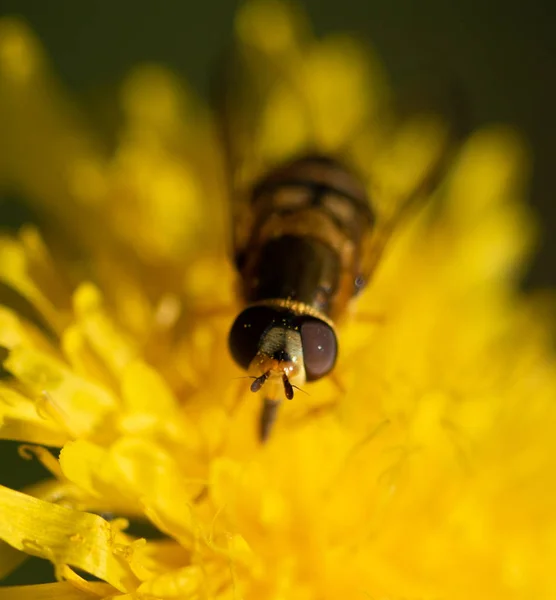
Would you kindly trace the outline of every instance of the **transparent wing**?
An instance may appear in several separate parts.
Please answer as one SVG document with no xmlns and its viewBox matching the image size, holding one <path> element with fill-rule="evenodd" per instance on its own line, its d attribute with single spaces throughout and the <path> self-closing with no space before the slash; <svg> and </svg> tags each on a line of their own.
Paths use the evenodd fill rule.
<svg viewBox="0 0 556 600">
<path fill-rule="evenodd" d="M 249 2 L 242 8 L 237 19 L 235 43 L 226 56 L 215 89 L 215 104 L 227 167 L 231 209 L 233 253 L 237 262 L 245 250 L 252 224 L 250 193 L 257 180 L 278 164 L 303 153 L 328 155 L 353 168 L 367 189 L 372 209 L 376 216 L 376 226 L 365 240 L 361 271 L 363 281 L 370 277 L 399 221 L 436 187 L 449 163 L 455 139 L 453 126 L 445 119 L 422 115 L 404 119 L 395 119 L 381 72 L 371 53 L 350 37 L 340 36 L 316 40 L 311 35 L 303 15 L 285 3 Z"/>
<path fill-rule="evenodd" d="M 445 177 L 461 144 L 463 130 L 454 126 L 454 121 L 448 117 L 434 116 L 422 114 L 402 121 L 392 126 L 389 133 L 384 136 L 379 147 L 374 143 L 374 149 L 362 154 L 374 156 L 367 169 L 369 195 L 371 204 L 376 217 L 375 226 L 363 243 L 360 271 L 361 286 L 368 282 L 377 266 L 390 239 L 403 220 L 430 198 Z"/>
<path fill-rule="evenodd" d="M 287 4 L 250 2 L 243 7 L 237 19 L 235 43 L 225 58 L 214 89 L 215 105 L 228 171 L 233 227 L 232 244 L 236 257 L 242 253 L 246 245 L 251 223 L 249 196 L 251 188 L 257 180 L 276 165 L 302 153 L 343 154 L 343 149 L 377 110 L 383 87 L 376 77 L 369 54 L 348 37 L 337 37 L 318 41 L 312 38 L 303 15 Z"/>
<path fill-rule="evenodd" d="M 232 246 L 236 258 L 244 251 L 252 223 L 250 205 L 250 189 L 259 174 L 263 173 L 267 160 L 261 147 L 260 132 L 261 122 L 274 86 L 273 78 L 265 64 L 264 56 L 257 52 L 253 52 L 247 47 L 239 45 L 233 48 L 232 52 L 227 58 L 221 73 L 219 88 L 216 93 L 216 111 L 224 156 L 230 202 L 232 229 Z"/>
</svg>

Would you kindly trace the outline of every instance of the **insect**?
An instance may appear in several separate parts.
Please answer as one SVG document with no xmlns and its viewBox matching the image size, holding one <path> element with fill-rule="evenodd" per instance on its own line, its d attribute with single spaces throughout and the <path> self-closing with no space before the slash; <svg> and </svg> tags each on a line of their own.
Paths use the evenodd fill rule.
<svg viewBox="0 0 556 600">
<path fill-rule="evenodd" d="M 250 391 L 265 390 L 260 426 L 261 440 L 267 438 L 282 397 L 293 398 L 294 386 L 321 379 L 333 369 L 339 351 L 334 321 L 363 283 L 360 268 L 362 238 L 369 232 L 374 220 L 364 189 L 353 175 L 336 161 L 326 156 L 302 156 L 272 171 L 254 187 L 251 199 L 254 222 L 246 248 L 236 257 L 246 308 L 239 314 L 230 331 L 229 344 L 232 356 L 239 365 L 254 376 Z"/>
<path fill-rule="evenodd" d="M 218 111 L 230 178 L 233 225 L 233 259 L 239 275 L 241 296 L 244 306 L 229 331 L 229 348 L 234 361 L 252 377 L 251 392 L 262 392 L 263 402 L 259 426 L 259 438 L 264 441 L 269 437 L 282 398 L 293 399 L 295 388 L 329 375 L 336 365 L 339 348 L 336 323 L 346 311 L 347 305 L 367 283 L 379 261 L 386 244 L 402 217 L 415 202 L 435 186 L 445 162 L 445 147 L 438 150 L 407 193 L 385 219 L 376 213 L 362 178 L 332 152 L 323 152 L 317 143 L 310 142 L 296 154 L 268 167 L 267 171 L 249 186 L 237 185 L 238 175 L 244 164 L 258 158 L 256 116 L 261 114 L 276 82 L 288 76 L 278 65 L 252 48 L 240 48 L 232 66 L 228 63 L 226 69 L 227 80 L 218 92 Z M 286 81 L 293 93 L 297 92 L 295 83 Z M 312 113 L 308 102 L 307 121 Z"/>
</svg>

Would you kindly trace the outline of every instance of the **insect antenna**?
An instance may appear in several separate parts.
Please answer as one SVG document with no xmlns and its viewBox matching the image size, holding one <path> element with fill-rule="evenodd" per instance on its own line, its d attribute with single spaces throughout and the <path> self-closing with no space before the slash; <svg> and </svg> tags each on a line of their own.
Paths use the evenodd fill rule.
<svg viewBox="0 0 556 600">
<path fill-rule="evenodd" d="M 267 371 L 260 376 L 255 378 L 253 382 L 250 387 L 251 392 L 258 392 L 262 387 L 267 380 L 270 375 L 270 371 Z"/>
<path fill-rule="evenodd" d="M 293 399 L 294 393 L 292 385 L 285 374 L 284 373 L 282 377 L 283 381 L 286 398 L 289 400 Z"/>
</svg>

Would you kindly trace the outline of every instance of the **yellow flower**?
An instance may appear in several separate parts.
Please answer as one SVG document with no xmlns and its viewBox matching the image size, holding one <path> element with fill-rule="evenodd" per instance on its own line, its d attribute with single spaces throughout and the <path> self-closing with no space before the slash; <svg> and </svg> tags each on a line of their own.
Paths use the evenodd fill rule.
<svg viewBox="0 0 556 600">
<path fill-rule="evenodd" d="M 268 444 L 258 444 L 255 424 L 260 407 L 226 352 L 226 333 L 239 307 L 233 293 L 234 274 L 226 259 L 226 196 L 219 150 L 210 115 L 170 73 L 154 65 L 136 70 L 122 88 L 124 123 L 113 155 L 106 156 L 58 88 L 37 42 L 20 21 L 5 19 L 0 24 L 0 119 L 3 142 L 0 166 L 1 183 L 25 196 L 43 216 L 46 245 L 34 227 L 0 240 L 0 281 L 18 297 L 0 309 L 0 346 L 6 350 L 0 389 L 0 437 L 25 442 L 22 452 L 41 461 L 53 477 L 19 492 L 0 486 L 0 576 L 7 575 L 30 554 L 54 563 L 56 583 L 0 589 L 0 599 L 66 598 L 319 600 L 344 598 L 381 600 L 548 599 L 556 597 L 556 457 L 554 441 L 556 366 L 551 348 L 550 302 L 517 293 L 517 282 L 533 239 L 533 225 L 522 201 L 525 157 L 513 133 L 499 127 L 480 131 L 467 141 L 438 197 L 399 229 L 369 286 L 340 328 L 341 354 L 337 370 L 344 392 L 331 379 L 314 384 L 284 408 Z M 310 107 L 311 123 L 289 88 L 278 81 L 239 131 L 253 147 L 241 179 L 245 187 L 266 167 L 315 142 L 324 151 L 342 150 L 372 183 L 380 214 L 405 194 L 439 150 L 444 133 L 440 121 L 419 119 L 397 127 L 387 112 L 387 93 L 377 64 L 348 36 L 312 40 L 304 17 L 287 5 L 268 0 L 246 4 L 237 17 L 237 36 L 242 49 L 258 55 L 254 70 L 280 64 L 286 80 L 298 82 Z M 147 520 L 164 535 L 142 540 L 126 525 Z M 364 322 L 364 314 L 381 315 L 380 322 Z"/>
</svg>

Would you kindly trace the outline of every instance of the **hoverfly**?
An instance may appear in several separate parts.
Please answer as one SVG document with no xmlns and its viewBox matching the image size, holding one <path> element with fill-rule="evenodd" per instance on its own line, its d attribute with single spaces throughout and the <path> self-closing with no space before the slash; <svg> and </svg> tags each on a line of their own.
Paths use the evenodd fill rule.
<svg viewBox="0 0 556 600">
<path fill-rule="evenodd" d="M 440 144 L 409 190 L 385 216 L 380 214 L 368 192 L 367 180 L 344 163 L 340 148 L 322 150 L 317 135 L 281 161 L 268 160 L 262 175 L 246 185 L 240 181 L 245 164 L 259 160 L 257 142 L 257 116 L 262 114 L 277 85 L 288 86 L 288 92 L 298 96 L 300 107 L 305 103 L 307 124 L 311 122 L 310 101 L 280 64 L 279 57 L 267 55 L 253 46 L 234 48 L 233 60 L 227 62 L 217 97 L 217 109 L 228 167 L 233 223 L 233 259 L 239 275 L 243 308 L 229 331 L 229 347 L 233 360 L 253 378 L 249 390 L 264 394 L 258 434 L 263 442 L 268 438 L 282 398 L 293 399 L 295 387 L 330 375 L 338 356 L 337 320 L 343 316 L 350 301 L 368 282 L 391 235 L 407 209 L 436 186 L 447 162 L 449 144 Z"/>
</svg>

